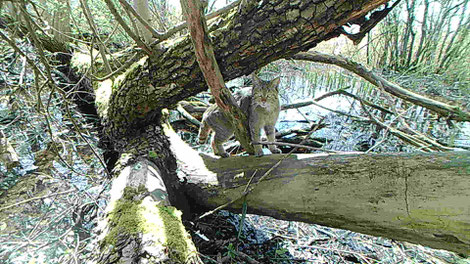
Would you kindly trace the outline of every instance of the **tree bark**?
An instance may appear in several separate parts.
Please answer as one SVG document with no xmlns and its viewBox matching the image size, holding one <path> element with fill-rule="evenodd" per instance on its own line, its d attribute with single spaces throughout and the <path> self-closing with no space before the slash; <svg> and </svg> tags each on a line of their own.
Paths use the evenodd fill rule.
<svg viewBox="0 0 470 264">
<path fill-rule="evenodd" d="M 190 198 L 201 206 L 211 209 L 227 204 L 226 209 L 240 212 L 242 207 L 242 196 L 249 181 L 254 188 L 246 198 L 249 213 L 272 216 L 279 219 L 299 221 L 325 225 L 388 238 L 410 242 L 466 254 L 470 252 L 470 152 L 375 154 L 301 154 L 291 155 L 259 182 L 259 179 L 281 159 L 283 155 L 236 157 L 221 159 L 198 153 L 187 145 L 171 130 L 165 130 L 170 140 L 172 150 L 178 160 L 180 177 L 187 178 L 186 192 Z"/>
<path fill-rule="evenodd" d="M 121 153 L 121 160 L 131 156 L 127 166 L 131 166 L 142 160 L 152 160 L 162 175 L 169 196 L 177 200 L 189 195 L 192 201 L 212 208 L 236 197 L 240 190 L 229 184 L 240 180 L 227 177 L 221 182 L 218 175 L 204 166 L 198 167 L 194 159 L 196 154 L 187 150 L 184 159 L 172 143 L 170 151 L 158 125 L 162 119 L 160 110 L 207 88 L 195 58 L 189 37 L 184 37 L 168 48 L 152 50 L 152 56 L 143 58 L 114 80 L 108 80 L 99 84 L 96 89 L 98 110 L 106 134 L 113 143 L 113 148 Z M 453 230 L 434 228 L 435 234 L 431 236 L 432 231 L 418 232 L 416 219 L 428 221 L 427 214 L 415 209 L 419 206 L 417 192 L 405 192 L 409 176 L 408 172 L 394 179 L 396 190 L 386 185 L 379 185 L 380 181 L 394 183 L 379 175 L 371 174 L 371 179 L 360 173 L 370 166 L 378 171 L 378 166 L 373 166 L 373 157 L 369 156 L 361 169 L 352 170 L 341 161 L 349 156 L 330 156 L 339 164 L 336 170 L 320 166 L 324 171 L 323 178 L 315 182 L 304 174 L 292 180 L 291 193 L 303 183 L 305 188 L 295 193 L 308 193 L 317 186 L 329 186 L 321 189 L 322 195 L 313 200 L 302 201 L 302 195 L 295 198 L 287 196 L 261 197 L 277 202 L 284 201 L 277 207 L 270 201 L 258 205 L 251 197 L 258 197 L 260 190 L 277 190 L 282 179 L 270 187 L 266 184 L 273 182 L 271 178 L 260 183 L 249 197 L 251 212 L 345 228 L 366 233 L 385 236 L 463 252 L 463 247 L 468 245 L 468 236 L 461 236 Z M 239 13 L 233 11 L 220 18 L 217 25 L 209 29 L 215 55 L 225 81 L 247 74 L 271 61 L 292 56 L 300 51 L 314 47 L 317 43 L 339 35 L 343 24 L 366 14 L 386 1 L 372 1 L 325 1 L 321 3 L 305 2 L 265 2 L 261 5 L 249 6 Z M 121 259 L 129 248 L 137 249 L 142 242 L 133 237 L 145 236 L 145 230 L 141 229 L 136 234 L 126 233 L 117 251 L 103 251 L 100 262 L 108 262 L 111 257 Z M 172 153 L 176 153 L 184 169 L 179 170 L 190 181 L 185 192 L 179 187 L 174 158 Z M 290 198 L 307 207 L 294 211 L 284 211 Z M 213 183 L 223 182 L 227 192 L 217 199 L 208 195 L 211 189 L 222 195 L 222 190 Z M 113 239 L 109 240 L 101 239 L 101 248 L 116 248 Z M 352 206 L 362 213 L 371 215 L 369 219 L 354 213 L 349 207 L 351 200 L 358 203 Z M 107 222 L 108 230 L 120 226 L 125 219 L 119 218 L 117 222 Z M 392 177 L 398 170 L 389 164 L 387 173 Z M 335 171 L 342 177 L 329 179 L 327 174 Z M 361 184 L 378 183 L 370 191 Z M 235 160 L 242 163 L 255 158 L 246 157 Z M 167 133 L 170 139 L 174 142 L 176 134 Z M 291 157 L 286 163 L 300 164 Z M 331 182 L 341 184 L 341 188 L 334 185 L 327 185 Z M 454 224 L 457 220 L 453 218 L 445 221 Z M 228 208 L 238 210 L 238 203 Z M 320 214 L 323 209 L 330 209 L 327 214 Z M 314 164 L 328 163 L 320 159 Z M 279 156 L 273 155 L 264 159 L 268 160 Z M 342 202 L 342 206 L 335 210 L 333 208 Z M 128 200 L 125 194 L 120 202 Z M 403 223 L 409 223 L 404 228 L 399 227 Z M 403 217 L 396 222 L 393 217 Z M 388 212 L 389 207 L 394 209 L 393 213 Z M 411 206 L 406 207 L 405 202 L 409 202 Z M 151 191 L 139 189 L 144 193 Z M 430 204 L 423 203 L 428 209 Z M 396 234 L 399 229 L 403 234 Z M 176 203 L 170 199 L 172 206 Z M 277 210 L 282 213 L 276 215 Z M 131 239 L 125 240 L 130 235 Z"/>
<path fill-rule="evenodd" d="M 158 123 L 145 127 L 141 133 L 135 136 L 133 141 L 129 142 L 123 150 L 114 170 L 115 175 L 119 175 L 113 181 L 110 200 L 104 216 L 99 223 L 98 230 L 101 234 L 97 241 L 94 259 L 94 263 L 141 263 L 145 262 L 160 263 L 200 263 L 195 247 L 181 222 L 182 211 L 189 215 L 189 208 L 186 202 L 186 197 L 181 188 L 176 171 L 177 166 L 176 161 L 169 147 L 169 141 L 163 132 L 163 128 Z M 168 116 L 165 110 L 164 117 Z"/>
</svg>

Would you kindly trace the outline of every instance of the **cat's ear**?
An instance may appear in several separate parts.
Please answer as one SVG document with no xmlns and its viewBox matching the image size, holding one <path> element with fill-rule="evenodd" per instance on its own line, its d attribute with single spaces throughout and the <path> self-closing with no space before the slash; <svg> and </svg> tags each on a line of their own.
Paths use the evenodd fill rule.
<svg viewBox="0 0 470 264">
<path fill-rule="evenodd" d="M 260 87 L 262 83 L 262 81 L 256 74 L 252 74 L 252 79 L 253 87 Z"/>
<path fill-rule="evenodd" d="M 278 77 L 276 78 L 272 80 L 271 79 L 270 86 L 270 87 L 275 89 L 276 91 L 280 90 L 278 88 L 280 81 L 280 77 Z"/>
</svg>

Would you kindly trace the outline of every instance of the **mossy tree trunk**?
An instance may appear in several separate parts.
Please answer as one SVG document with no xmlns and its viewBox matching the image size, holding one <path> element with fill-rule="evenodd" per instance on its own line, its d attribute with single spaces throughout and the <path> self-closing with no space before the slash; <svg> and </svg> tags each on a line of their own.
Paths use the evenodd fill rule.
<svg viewBox="0 0 470 264">
<path fill-rule="evenodd" d="M 166 165 L 158 164 L 160 160 L 158 156 L 168 151 L 161 149 L 153 149 L 147 158 L 138 157 L 133 155 L 122 155 L 119 161 L 120 172 L 113 182 L 110 193 L 111 197 L 106 210 L 106 217 L 100 221 L 98 229 L 101 233 L 95 259 L 97 263 L 140 263 L 144 260 L 150 263 L 200 263 L 196 248 L 181 221 L 182 211 L 173 206 L 179 204 L 169 195 L 178 193 L 178 189 L 169 190 L 174 187 L 172 171 L 168 169 L 160 170 L 161 166 L 170 167 L 174 164 L 174 160 L 165 160 Z"/>
</svg>

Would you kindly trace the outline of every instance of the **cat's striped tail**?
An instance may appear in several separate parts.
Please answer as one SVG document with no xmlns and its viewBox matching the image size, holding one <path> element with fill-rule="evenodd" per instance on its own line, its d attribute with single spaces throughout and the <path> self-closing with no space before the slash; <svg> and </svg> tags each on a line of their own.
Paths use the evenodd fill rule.
<svg viewBox="0 0 470 264">
<path fill-rule="evenodd" d="M 202 120 L 199 130 L 198 136 L 199 142 L 199 144 L 203 144 L 206 142 L 210 132 L 210 127 L 205 120 Z"/>
</svg>

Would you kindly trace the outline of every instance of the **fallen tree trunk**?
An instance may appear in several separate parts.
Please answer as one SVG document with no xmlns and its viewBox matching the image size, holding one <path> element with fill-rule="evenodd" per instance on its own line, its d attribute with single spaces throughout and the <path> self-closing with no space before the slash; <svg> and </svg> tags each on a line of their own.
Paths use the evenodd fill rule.
<svg viewBox="0 0 470 264">
<path fill-rule="evenodd" d="M 117 162 L 113 171 L 117 177 L 113 179 L 110 194 L 110 198 L 103 216 L 99 219 L 98 230 L 100 235 L 96 241 L 93 259 L 92 263 L 199 263 L 200 259 L 190 236 L 186 231 L 182 223 L 181 214 L 188 211 L 187 203 L 178 181 L 178 177 L 175 171 L 177 166 L 176 161 L 168 147 L 169 142 L 163 133 L 160 125 L 156 124 L 145 128 L 145 133 L 136 136 L 137 140 L 129 143 Z M 168 113 L 164 112 L 167 118 Z M 146 143 L 141 143 L 146 139 Z"/>
<path fill-rule="evenodd" d="M 299 221 L 346 229 L 367 234 L 386 237 L 466 254 L 470 252 L 470 152 L 422 153 L 376 154 L 311 154 L 291 155 L 283 161 L 260 182 L 260 178 L 283 157 L 282 155 L 235 157 L 220 159 L 202 154 L 195 158 L 193 150 L 168 130 L 166 131 L 179 164 L 180 177 L 185 177 L 188 181 L 186 194 L 200 205 L 209 208 L 215 208 L 242 197 L 247 184 L 251 180 L 251 186 L 256 186 L 247 197 L 248 212 L 282 219 Z M 241 199 L 225 208 L 239 212 L 242 206 Z"/>
</svg>

